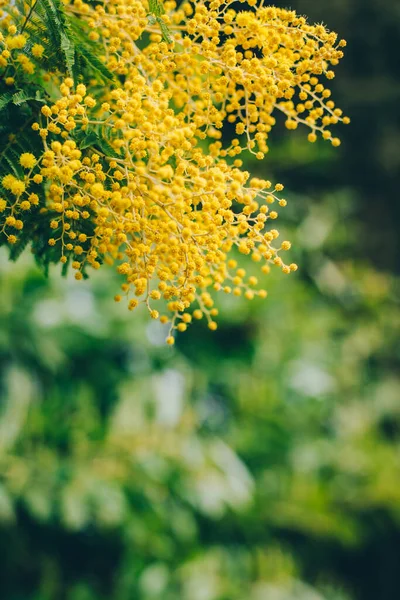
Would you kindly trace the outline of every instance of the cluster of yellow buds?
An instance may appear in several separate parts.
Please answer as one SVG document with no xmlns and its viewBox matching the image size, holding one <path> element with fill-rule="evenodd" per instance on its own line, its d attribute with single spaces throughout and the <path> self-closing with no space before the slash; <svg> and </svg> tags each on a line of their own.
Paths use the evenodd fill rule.
<svg viewBox="0 0 400 600">
<path fill-rule="evenodd" d="M 165 1 L 161 18 L 168 32 L 168 40 L 143 0 L 111 0 L 93 5 L 77 0 L 65 3 L 65 10 L 81 18 L 87 25 L 90 38 L 99 44 L 101 61 L 115 76 L 115 84 L 102 89 L 94 79 L 79 83 L 67 78 L 59 82 L 59 95 L 42 107 L 40 120 L 32 125 L 44 145 L 40 157 L 24 152 L 19 160 L 27 175 L 21 181 L 11 173 L 2 179 L 2 187 L 9 192 L 7 199 L 0 199 L 0 213 L 4 216 L 2 229 L 11 244 L 16 243 L 24 221 L 24 213 L 40 202 L 31 187 L 45 182 L 46 197 L 39 210 L 49 221 L 48 245 L 57 247 L 62 264 L 70 260 L 78 280 L 89 266 L 98 269 L 103 262 L 113 263 L 123 279 L 116 302 L 126 296 L 130 311 L 144 301 L 152 318 L 171 323 L 167 343 L 174 343 L 173 330 L 184 331 L 191 320 L 205 317 L 211 330 L 217 328 L 212 290 L 247 297 L 266 296 L 266 290 L 238 264 L 235 252 L 251 256 L 265 275 L 273 264 L 288 274 L 298 267 L 285 261 L 282 254 L 291 248 L 289 241 L 277 242 L 279 233 L 271 224 L 278 216 L 275 207 L 287 205 L 280 193 L 284 186 L 252 176 L 242 168 L 241 153 L 247 150 L 261 160 L 268 151 L 268 138 L 278 112 L 285 114 L 287 127 L 294 130 L 300 122 L 310 128 L 309 141 L 316 141 L 318 132 L 335 146 L 341 142 L 331 134 L 328 126 L 349 121 L 334 104 L 322 80 L 334 77 L 330 68 L 340 60 L 344 43 L 322 26 L 311 26 L 294 12 L 250 3 L 250 9 L 239 11 L 236 3 L 219 0 L 203 3 Z M 9 48 L 19 37 L 16 31 L 3 41 Z"/>
<path fill-rule="evenodd" d="M 13 24 L 6 26 L 5 35 L 0 31 L 0 69 L 12 67 L 13 74 L 5 77 L 5 81 L 6 85 L 11 86 L 15 84 L 15 78 L 19 71 L 32 75 L 35 70 L 35 65 L 29 57 L 23 50 L 27 46 L 28 36 L 18 32 L 17 27 Z M 34 44 L 30 51 L 34 57 L 41 58 L 45 48 L 39 44 Z M 8 21 L 2 22 L 2 28 L 4 29 Z"/>
</svg>

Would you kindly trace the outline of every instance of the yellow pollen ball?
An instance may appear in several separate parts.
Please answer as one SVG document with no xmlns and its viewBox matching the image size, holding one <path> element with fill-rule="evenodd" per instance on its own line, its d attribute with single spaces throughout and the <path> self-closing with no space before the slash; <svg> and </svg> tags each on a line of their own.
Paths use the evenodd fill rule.
<svg viewBox="0 0 400 600">
<path fill-rule="evenodd" d="M 39 58 L 41 58 L 44 52 L 45 48 L 40 44 L 34 44 L 31 51 L 34 57 Z"/>
<path fill-rule="evenodd" d="M 34 155 L 30 153 L 22 153 L 20 157 L 19 161 L 21 165 L 25 168 L 30 169 L 34 167 L 36 163 L 36 159 Z"/>
</svg>

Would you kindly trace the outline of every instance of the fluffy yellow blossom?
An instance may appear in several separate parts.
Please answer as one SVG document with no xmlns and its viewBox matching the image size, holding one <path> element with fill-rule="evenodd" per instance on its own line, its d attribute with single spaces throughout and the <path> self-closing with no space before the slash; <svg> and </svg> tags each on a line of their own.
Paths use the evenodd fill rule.
<svg viewBox="0 0 400 600">
<path fill-rule="evenodd" d="M 43 55 L 45 48 L 40 44 L 34 44 L 32 47 L 32 52 L 33 56 L 37 58 L 41 58 Z"/>
<path fill-rule="evenodd" d="M 2 178 L 2 185 L 5 189 L 10 190 L 13 184 L 16 180 L 16 179 L 13 175 L 9 174 Z"/>
<path fill-rule="evenodd" d="M 19 162 L 24 168 L 30 169 L 34 167 L 36 162 L 35 156 L 31 153 L 24 153 L 22 154 L 21 154 Z"/>
<path fill-rule="evenodd" d="M 21 49 L 25 46 L 27 41 L 27 37 L 25 35 L 21 34 L 20 35 L 16 35 L 12 37 L 10 36 L 6 37 L 6 42 L 8 49 L 12 50 L 17 49 Z"/>
<path fill-rule="evenodd" d="M 19 196 L 25 191 L 26 187 L 24 182 L 19 180 L 15 179 L 12 183 L 10 187 L 11 192 L 16 196 Z"/>
</svg>

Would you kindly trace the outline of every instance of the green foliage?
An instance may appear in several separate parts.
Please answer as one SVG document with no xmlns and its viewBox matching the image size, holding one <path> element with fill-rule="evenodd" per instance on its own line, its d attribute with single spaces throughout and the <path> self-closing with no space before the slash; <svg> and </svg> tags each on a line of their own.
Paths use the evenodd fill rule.
<svg viewBox="0 0 400 600">
<path fill-rule="evenodd" d="M 46 76 L 63 75 L 71 75 L 76 81 L 83 80 L 88 76 L 97 78 L 100 85 L 112 80 L 113 76 L 97 57 L 94 43 L 90 41 L 84 26 L 74 18 L 68 18 L 59 0 L 39 0 L 28 8 L 24 2 L 19 0 L 14 4 L 20 13 L 19 19 L 24 22 L 22 30 L 29 34 L 29 42 L 25 53 L 38 65 L 38 72 L 33 76 L 19 74 L 15 84 L 17 91 L 12 92 L 6 84 L 4 76 L 0 81 L 0 134 L 3 142 L 0 147 L 0 180 L 10 173 L 23 180 L 24 172 L 19 163 L 20 153 L 29 152 L 39 157 L 43 150 L 42 142 L 37 133 L 30 128 L 33 122 L 41 122 L 40 108 L 49 98 Z M 24 232 L 20 236 L 18 244 L 10 248 L 10 260 L 16 260 L 30 242 L 37 262 L 47 274 L 50 264 L 59 262 L 59 256 L 56 250 L 48 245 L 48 223 L 40 212 L 43 207 L 44 184 L 32 186 L 31 192 L 37 194 L 42 202 L 26 215 Z M 92 142 L 99 151 L 106 151 L 110 156 L 115 155 L 106 140 L 102 140 L 97 131 L 77 132 L 85 137 L 88 145 Z M 31 49 L 34 44 L 41 44 L 44 48 L 44 53 L 39 63 L 31 54 Z M 6 234 L 0 234 L 0 246 L 7 243 Z M 0 184 L 0 196 L 8 193 Z M 90 234 L 92 226 L 88 222 L 85 226 Z M 64 264 L 63 274 L 68 267 Z"/>
<path fill-rule="evenodd" d="M 108 141 L 109 129 L 98 125 L 94 126 L 89 126 L 86 130 L 78 132 L 76 136 L 77 141 L 81 150 L 92 147 L 94 149 L 101 152 L 110 157 L 118 158 L 118 154 Z"/>
<path fill-rule="evenodd" d="M 165 9 L 161 0 L 149 0 L 149 9 L 150 13 L 149 17 L 153 20 L 153 22 L 158 24 L 160 28 L 162 35 L 164 39 L 167 43 L 172 43 L 171 33 L 168 27 L 162 17 L 165 13 Z"/>
<path fill-rule="evenodd" d="M 38 0 L 32 7 L 27 15 L 24 29 L 29 35 L 30 44 L 39 43 L 45 47 L 44 58 L 40 60 L 40 65 L 46 72 L 62 73 L 78 80 L 82 77 L 88 68 L 93 69 L 92 75 L 99 76 L 102 82 L 110 81 L 114 78 L 97 57 L 95 46 L 88 38 L 88 32 L 81 21 L 67 16 L 60 0 Z M 26 14 L 26 4 L 20 0 L 16 5 L 22 15 Z"/>
<path fill-rule="evenodd" d="M 37 40 L 41 43 L 45 42 L 45 56 L 48 56 L 46 69 L 57 72 L 63 69 L 72 77 L 75 60 L 75 45 L 69 23 L 61 4 L 58 0 L 40 0 L 34 4 L 30 16 L 28 13 L 25 29 L 30 36 L 31 41 Z M 24 13 L 24 3 L 20 1 L 19 6 L 22 15 Z"/>
</svg>

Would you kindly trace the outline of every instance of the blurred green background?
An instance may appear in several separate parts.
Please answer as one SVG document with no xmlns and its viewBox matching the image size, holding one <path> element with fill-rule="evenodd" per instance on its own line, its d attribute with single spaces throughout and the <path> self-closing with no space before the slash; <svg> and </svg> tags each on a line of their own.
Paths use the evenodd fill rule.
<svg viewBox="0 0 400 600">
<path fill-rule="evenodd" d="M 106 268 L 84 283 L 59 279 L 56 269 L 48 281 L 34 266 L 28 252 L 16 265 L 7 262 L 5 253 L 0 255 L 0 594 L 1 600 L 397 600 L 400 596 L 400 403 L 399 202 L 399 86 L 397 70 L 400 6 L 391 0 L 293 0 L 290 7 L 314 21 L 323 21 L 348 40 L 348 48 L 334 83 L 336 101 L 352 118 L 352 124 L 341 132 L 343 143 L 339 149 L 306 143 L 306 131 L 287 133 L 281 125 L 276 128 L 265 164 L 247 162 L 246 169 L 285 182 L 289 204 L 279 217 L 281 235 L 294 241 L 293 258 L 302 268 L 289 277 L 273 272 L 268 280 L 269 299 L 261 302 L 220 297 L 221 318 L 218 332 L 212 333 L 199 322 L 178 337 L 175 349 L 164 346 L 165 330 L 158 322 L 149 323 L 144 311 L 134 315 L 112 301 L 118 279 Z"/>
</svg>

